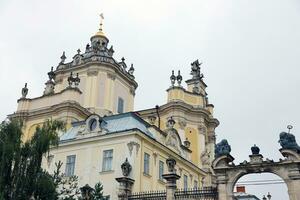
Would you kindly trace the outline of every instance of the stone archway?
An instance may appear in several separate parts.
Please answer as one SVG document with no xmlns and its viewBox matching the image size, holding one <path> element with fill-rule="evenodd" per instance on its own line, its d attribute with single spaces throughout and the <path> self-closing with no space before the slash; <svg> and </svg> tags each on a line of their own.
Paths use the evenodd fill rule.
<svg viewBox="0 0 300 200">
<path fill-rule="evenodd" d="M 219 200 L 233 200 L 233 192 L 234 186 L 239 179 L 243 176 L 248 174 L 259 173 L 266 173 L 266 172 L 275 174 L 284 180 L 286 184 L 288 189 L 288 193 L 290 200 L 299 200 L 300 194 L 300 154 L 296 151 L 291 150 L 287 149 L 281 149 L 280 151 L 285 158 L 277 162 L 267 159 L 264 160 L 262 155 L 259 154 L 259 150 L 255 152 L 252 151 L 252 155 L 250 155 L 250 161 L 245 161 L 236 166 L 233 162 L 234 158 L 230 154 L 222 155 L 216 158 L 213 162 L 213 168 L 217 179 L 216 181 L 218 189 L 219 196 Z"/>
</svg>

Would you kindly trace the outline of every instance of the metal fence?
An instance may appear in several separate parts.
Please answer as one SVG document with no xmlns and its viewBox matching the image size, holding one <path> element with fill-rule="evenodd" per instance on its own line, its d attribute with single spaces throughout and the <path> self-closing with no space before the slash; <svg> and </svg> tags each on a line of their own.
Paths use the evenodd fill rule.
<svg viewBox="0 0 300 200">
<path fill-rule="evenodd" d="M 177 190 L 175 193 L 175 199 L 178 200 L 217 200 L 218 198 L 218 193 L 216 188 L 212 187 L 203 187 L 203 188 L 183 189 Z M 144 192 L 134 193 L 127 198 L 130 200 L 166 200 L 166 191 L 147 191 L 149 192 Z"/>
<path fill-rule="evenodd" d="M 166 191 L 147 191 L 149 192 L 144 192 L 134 193 L 131 195 L 130 195 L 128 199 L 131 200 L 166 200 Z"/>
<path fill-rule="evenodd" d="M 187 189 L 177 190 L 175 193 L 175 199 L 179 200 L 183 200 L 187 199 L 192 200 L 216 200 L 218 199 L 218 195 L 217 188 L 211 187 L 202 187 L 204 188 L 199 188 Z"/>
</svg>

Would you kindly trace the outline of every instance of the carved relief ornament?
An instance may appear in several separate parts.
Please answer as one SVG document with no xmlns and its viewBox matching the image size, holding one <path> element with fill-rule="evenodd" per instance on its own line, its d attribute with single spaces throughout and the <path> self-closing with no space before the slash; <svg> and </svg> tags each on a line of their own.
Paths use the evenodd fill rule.
<svg viewBox="0 0 300 200">
<path fill-rule="evenodd" d="M 140 147 L 140 144 L 136 142 L 132 141 L 131 141 L 128 143 L 127 144 L 130 156 L 132 155 L 134 145 L 136 148 L 136 153 L 137 155 Z"/>
</svg>

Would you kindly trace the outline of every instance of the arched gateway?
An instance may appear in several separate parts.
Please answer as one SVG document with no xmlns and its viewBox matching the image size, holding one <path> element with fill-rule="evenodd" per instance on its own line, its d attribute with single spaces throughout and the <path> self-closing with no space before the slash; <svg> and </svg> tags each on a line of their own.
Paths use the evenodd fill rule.
<svg viewBox="0 0 300 200">
<path fill-rule="evenodd" d="M 286 159 L 281 159 L 277 162 L 267 159 L 264 160 L 262 155 L 258 153 L 260 152 L 259 147 L 255 146 L 251 148 L 252 152 L 252 155 L 250 155 L 250 161 L 245 161 L 236 166 L 233 162 L 234 158 L 230 154 L 230 147 L 225 139 L 216 146 L 216 158 L 213 162 L 213 167 L 217 180 L 217 184 L 219 195 L 219 200 L 233 200 L 233 192 L 234 186 L 239 179 L 241 177 L 247 174 L 260 173 L 272 173 L 277 175 L 283 179 L 286 184 L 288 189 L 288 193 L 290 200 L 300 200 L 300 152 L 299 147 L 294 140 L 293 146 L 291 145 L 291 141 L 282 140 L 280 137 L 280 143 L 283 148 L 279 150 Z M 285 142 L 288 142 L 288 145 L 285 145 Z"/>
</svg>

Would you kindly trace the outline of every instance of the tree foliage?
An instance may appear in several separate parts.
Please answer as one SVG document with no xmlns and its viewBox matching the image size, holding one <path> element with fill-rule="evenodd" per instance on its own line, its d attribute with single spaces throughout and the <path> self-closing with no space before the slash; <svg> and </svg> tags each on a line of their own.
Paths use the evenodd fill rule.
<svg viewBox="0 0 300 200">
<path fill-rule="evenodd" d="M 11 200 L 18 200 L 29 199 L 33 197 L 36 199 L 41 199 L 41 195 L 46 195 L 50 198 L 43 197 L 42 199 L 50 199 L 55 196 L 55 188 L 51 176 L 41 168 L 42 160 L 43 155 L 47 153 L 52 145 L 57 145 L 59 140 L 57 132 L 65 127 L 61 121 L 54 121 L 48 120 L 44 122 L 42 126 L 38 126 L 34 134 L 30 140 L 23 142 L 22 139 L 22 125 L 19 121 L 13 120 L 4 122 L 0 126 L 0 199 Z"/>
<path fill-rule="evenodd" d="M 78 177 L 76 176 L 66 177 L 64 173 L 61 172 L 62 163 L 60 160 L 56 165 L 56 169 L 53 174 L 50 174 L 41 168 L 42 159 L 45 154 L 49 152 L 51 146 L 58 145 L 59 139 L 57 132 L 64 129 L 64 124 L 60 121 L 53 121 L 49 120 L 44 122 L 42 126 L 37 127 L 34 134 L 30 140 L 22 141 L 22 125 L 20 121 L 13 120 L 0 123 L 0 200 L 26 200 L 30 199 L 41 200 L 83 200 L 87 198 L 80 197 L 80 190 L 78 184 Z M 103 193 L 103 185 L 99 182 L 92 189 L 88 199 L 95 200 L 104 200 Z"/>
</svg>

